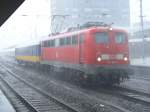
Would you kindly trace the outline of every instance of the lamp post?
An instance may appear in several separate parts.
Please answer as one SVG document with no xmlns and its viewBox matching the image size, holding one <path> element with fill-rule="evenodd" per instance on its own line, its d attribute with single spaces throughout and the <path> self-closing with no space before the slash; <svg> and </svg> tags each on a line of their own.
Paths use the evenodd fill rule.
<svg viewBox="0 0 150 112">
<path fill-rule="evenodd" d="M 141 31 L 142 41 L 143 39 L 142 44 L 143 48 L 142 51 L 142 55 L 143 61 L 144 63 L 145 53 L 145 49 L 144 42 L 145 44 L 144 33 L 144 28 L 143 15 L 143 2 L 144 1 L 140 0 L 140 15 L 141 27 Z"/>
</svg>

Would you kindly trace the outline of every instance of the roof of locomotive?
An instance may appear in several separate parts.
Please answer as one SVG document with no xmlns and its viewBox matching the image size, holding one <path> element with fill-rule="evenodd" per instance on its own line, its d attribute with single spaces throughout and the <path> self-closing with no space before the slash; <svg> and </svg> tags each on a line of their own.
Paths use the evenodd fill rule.
<svg viewBox="0 0 150 112">
<path fill-rule="evenodd" d="M 92 32 L 93 30 L 93 32 L 97 31 L 101 31 L 99 30 L 104 31 L 110 31 L 110 28 L 112 29 L 112 31 L 124 32 L 127 33 L 127 31 L 121 28 L 117 28 L 109 27 L 89 27 L 91 28 L 82 29 L 75 31 L 60 33 L 55 35 L 51 35 L 44 39 L 41 40 L 43 41 L 51 39 L 60 38 L 65 36 L 69 36 L 82 33 L 88 32 Z"/>
</svg>

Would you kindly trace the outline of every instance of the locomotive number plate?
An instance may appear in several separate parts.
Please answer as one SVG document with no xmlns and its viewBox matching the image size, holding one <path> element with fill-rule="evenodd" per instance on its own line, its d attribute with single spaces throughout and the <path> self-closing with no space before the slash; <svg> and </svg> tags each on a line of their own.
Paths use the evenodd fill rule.
<svg viewBox="0 0 150 112">
<path fill-rule="evenodd" d="M 112 60 L 116 59 L 116 56 L 114 55 L 110 55 L 110 59 Z"/>
</svg>

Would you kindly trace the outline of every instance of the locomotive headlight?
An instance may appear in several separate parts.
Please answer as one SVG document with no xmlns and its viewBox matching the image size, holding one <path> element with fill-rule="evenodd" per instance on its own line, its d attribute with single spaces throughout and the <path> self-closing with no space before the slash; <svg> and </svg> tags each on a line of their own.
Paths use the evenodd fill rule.
<svg viewBox="0 0 150 112">
<path fill-rule="evenodd" d="M 112 31 L 114 29 L 110 27 L 109 30 Z"/>
<path fill-rule="evenodd" d="M 98 57 L 97 60 L 99 62 L 102 60 L 101 57 Z"/>
<path fill-rule="evenodd" d="M 126 57 L 124 57 L 124 61 L 128 61 L 128 58 Z"/>
</svg>

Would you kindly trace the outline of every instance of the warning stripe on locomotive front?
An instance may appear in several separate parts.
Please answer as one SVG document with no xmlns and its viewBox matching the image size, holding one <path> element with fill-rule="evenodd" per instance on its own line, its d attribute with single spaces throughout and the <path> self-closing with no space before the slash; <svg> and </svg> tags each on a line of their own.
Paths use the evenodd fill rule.
<svg viewBox="0 0 150 112">
<path fill-rule="evenodd" d="M 16 56 L 16 59 L 19 60 L 31 62 L 40 62 L 40 57 L 38 56 Z"/>
</svg>

